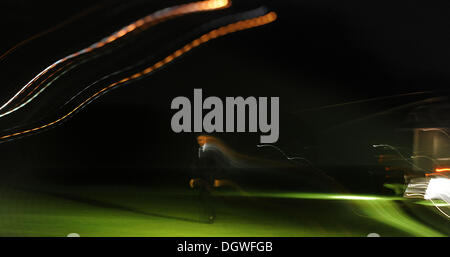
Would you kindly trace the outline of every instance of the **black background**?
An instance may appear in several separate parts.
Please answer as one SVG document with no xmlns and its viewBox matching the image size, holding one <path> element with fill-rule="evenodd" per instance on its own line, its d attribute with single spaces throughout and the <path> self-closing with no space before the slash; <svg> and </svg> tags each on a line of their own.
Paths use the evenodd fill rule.
<svg viewBox="0 0 450 257">
<path fill-rule="evenodd" d="M 399 131 L 410 108 L 352 123 L 347 122 L 400 105 L 423 99 L 425 96 L 404 97 L 318 111 L 305 111 L 319 106 L 369 98 L 421 91 L 446 90 L 450 77 L 449 47 L 450 3 L 446 1 L 300 1 L 254 1 L 277 12 L 278 20 L 272 24 L 220 38 L 196 49 L 183 58 L 141 81 L 127 85 L 104 96 L 62 125 L 40 134 L 0 144 L 2 182 L 23 183 L 34 179 L 82 184 L 132 184 L 165 182 L 170 183 L 185 183 L 188 176 L 185 172 L 196 152 L 195 134 L 171 132 L 170 119 L 174 112 L 170 109 L 170 103 L 174 97 L 181 95 L 193 98 L 193 88 L 203 88 L 204 96 L 279 96 L 281 105 L 280 136 L 277 145 L 288 153 L 305 156 L 321 167 L 355 167 L 375 165 L 374 151 L 370 146 L 377 143 L 388 143 L 405 147 L 411 147 L 411 133 Z M 65 28 L 57 30 L 31 42 L 0 62 L 1 85 L 0 101 L 3 102 L 40 71 L 54 61 L 95 41 L 136 19 L 151 12 L 164 1 L 132 1 L 119 13 L 121 2 L 113 2 L 116 9 L 108 7 L 95 15 L 89 15 Z M 0 23 L 2 29 L 0 47 L 1 54 L 20 41 L 47 29 L 88 7 L 94 5 L 94 1 L 71 1 L 57 2 L 45 1 L 2 1 Z M 238 151 L 252 155 L 264 155 L 255 146 L 259 141 L 259 134 L 219 134 L 225 142 Z"/>
</svg>

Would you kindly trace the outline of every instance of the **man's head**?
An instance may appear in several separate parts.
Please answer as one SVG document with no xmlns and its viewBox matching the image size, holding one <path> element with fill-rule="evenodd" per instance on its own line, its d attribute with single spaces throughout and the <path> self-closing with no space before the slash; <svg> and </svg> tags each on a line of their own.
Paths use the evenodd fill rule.
<svg viewBox="0 0 450 257">
<path fill-rule="evenodd" d="M 207 137 L 205 135 L 201 135 L 197 137 L 197 142 L 199 145 L 199 146 L 203 147 L 207 142 Z"/>
</svg>

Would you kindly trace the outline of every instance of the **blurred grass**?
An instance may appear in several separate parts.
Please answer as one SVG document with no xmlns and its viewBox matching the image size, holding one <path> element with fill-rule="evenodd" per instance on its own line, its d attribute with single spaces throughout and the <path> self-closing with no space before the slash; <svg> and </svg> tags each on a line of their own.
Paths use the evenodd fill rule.
<svg viewBox="0 0 450 257">
<path fill-rule="evenodd" d="M 217 216 L 215 224 L 207 224 L 197 193 L 189 188 L 150 188 L 128 187 L 45 187 L 37 189 L 20 189 L 0 188 L 0 236 L 65 236 L 70 233 L 77 233 L 83 236 L 211 236 L 364 236 L 375 232 L 383 236 L 446 236 L 416 219 L 403 210 L 402 201 L 397 198 L 366 198 L 346 199 L 323 197 L 318 194 L 288 194 L 268 192 L 254 192 L 252 197 L 221 191 L 215 193 L 213 198 Z M 420 205 L 420 209 L 433 207 Z"/>
</svg>

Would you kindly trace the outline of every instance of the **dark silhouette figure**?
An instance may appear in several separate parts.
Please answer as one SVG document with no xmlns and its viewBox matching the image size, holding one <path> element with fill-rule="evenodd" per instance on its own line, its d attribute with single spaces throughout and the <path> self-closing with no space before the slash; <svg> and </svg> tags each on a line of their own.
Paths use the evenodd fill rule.
<svg viewBox="0 0 450 257">
<path fill-rule="evenodd" d="M 220 183 L 220 179 L 223 175 L 223 171 L 226 163 L 226 159 L 223 154 L 214 144 L 208 143 L 208 136 L 198 136 L 197 139 L 199 146 L 193 166 L 193 178 L 189 181 L 190 187 L 198 191 L 202 211 L 201 218 L 203 220 L 205 216 L 209 223 L 213 223 L 216 217 L 213 198 L 211 194 L 214 188 Z"/>
</svg>

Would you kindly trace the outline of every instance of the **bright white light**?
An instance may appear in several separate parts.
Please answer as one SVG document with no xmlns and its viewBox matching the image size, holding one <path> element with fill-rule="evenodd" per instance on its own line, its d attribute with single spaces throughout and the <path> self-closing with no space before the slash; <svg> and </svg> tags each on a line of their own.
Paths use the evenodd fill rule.
<svg viewBox="0 0 450 257">
<path fill-rule="evenodd" d="M 365 196 L 347 195 L 346 195 L 338 195 L 334 196 L 331 196 L 331 198 L 336 199 L 353 200 L 376 200 L 380 199 L 377 197 Z"/>
<path fill-rule="evenodd" d="M 450 203 L 450 179 L 446 178 L 432 178 L 429 183 L 426 191 L 424 199 L 431 200 L 442 200 L 448 203 Z"/>
</svg>

